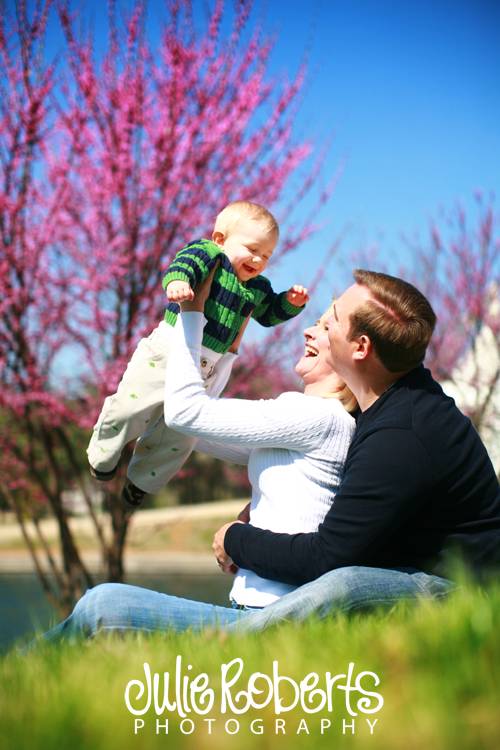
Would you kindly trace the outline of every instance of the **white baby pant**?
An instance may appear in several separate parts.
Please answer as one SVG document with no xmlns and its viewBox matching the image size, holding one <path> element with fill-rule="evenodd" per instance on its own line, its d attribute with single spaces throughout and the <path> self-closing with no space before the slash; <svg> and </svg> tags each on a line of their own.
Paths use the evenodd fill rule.
<svg viewBox="0 0 500 750">
<path fill-rule="evenodd" d="M 165 424 L 163 414 L 165 374 L 173 327 L 162 321 L 149 336 L 140 341 L 126 369 L 115 394 L 106 398 L 92 435 L 87 451 L 89 463 L 95 470 L 103 472 L 112 471 L 117 465 L 124 447 L 130 441 L 137 440 L 133 455 L 128 468 L 127 477 L 138 487 L 148 493 L 157 492 L 175 475 L 188 458 L 196 443 L 196 438 L 185 436 L 168 428 Z M 236 354 L 229 353 L 222 355 L 202 347 L 200 370 L 208 394 L 215 397 L 219 396 L 228 381 Z"/>
</svg>

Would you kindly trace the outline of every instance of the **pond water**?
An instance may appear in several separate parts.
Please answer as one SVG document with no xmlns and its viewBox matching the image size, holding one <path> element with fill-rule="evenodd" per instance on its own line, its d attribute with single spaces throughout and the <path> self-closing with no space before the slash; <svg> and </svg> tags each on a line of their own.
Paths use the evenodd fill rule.
<svg viewBox="0 0 500 750">
<path fill-rule="evenodd" d="M 0 575 L 0 651 L 4 652 L 18 639 L 46 629 L 58 619 L 53 609 L 48 602 L 35 573 L 10 573 Z M 231 580 L 217 572 L 213 574 L 186 574 L 171 571 L 163 573 L 130 574 L 125 582 L 174 595 L 227 606 Z"/>
</svg>

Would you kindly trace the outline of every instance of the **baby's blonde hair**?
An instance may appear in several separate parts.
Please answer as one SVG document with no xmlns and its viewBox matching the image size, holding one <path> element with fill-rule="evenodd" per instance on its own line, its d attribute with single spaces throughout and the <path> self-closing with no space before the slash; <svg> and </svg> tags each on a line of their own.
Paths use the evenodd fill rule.
<svg viewBox="0 0 500 750">
<path fill-rule="evenodd" d="M 249 218 L 258 222 L 267 230 L 269 234 L 274 233 L 278 238 L 279 232 L 279 226 L 273 214 L 264 207 L 258 204 L 248 201 L 241 200 L 229 203 L 216 217 L 214 228 L 214 232 L 220 232 L 226 237 L 234 231 L 239 220 L 243 217 Z"/>
</svg>

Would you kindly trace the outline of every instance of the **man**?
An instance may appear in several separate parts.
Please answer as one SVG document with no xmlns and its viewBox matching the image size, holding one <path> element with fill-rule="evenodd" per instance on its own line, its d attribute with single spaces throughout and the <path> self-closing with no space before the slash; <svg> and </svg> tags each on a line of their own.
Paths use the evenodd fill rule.
<svg viewBox="0 0 500 750">
<path fill-rule="evenodd" d="M 335 501 L 317 532 L 290 535 L 270 532 L 237 521 L 223 526 L 215 535 L 213 548 L 220 566 L 228 572 L 233 564 L 256 572 L 261 576 L 294 584 L 300 587 L 267 608 L 244 619 L 245 627 L 254 629 L 287 617 L 302 618 L 313 611 L 320 614 L 335 608 L 349 609 L 424 593 L 440 596 L 454 586 L 447 578 L 450 560 L 457 556 L 478 573 L 500 564 L 500 491 L 489 456 L 469 419 L 459 411 L 422 365 L 436 319 L 429 302 L 415 287 L 400 279 L 383 274 L 359 270 L 354 272 L 355 283 L 335 302 L 333 315 L 328 323 L 331 352 L 336 370 L 356 396 L 361 412 L 347 459 L 343 480 Z"/>
</svg>

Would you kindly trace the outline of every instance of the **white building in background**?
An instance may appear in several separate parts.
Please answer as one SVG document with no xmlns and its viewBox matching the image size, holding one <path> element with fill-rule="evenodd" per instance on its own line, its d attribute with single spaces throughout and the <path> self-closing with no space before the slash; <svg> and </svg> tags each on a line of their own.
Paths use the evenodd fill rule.
<svg viewBox="0 0 500 750">
<path fill-rule="evenodd" d="M 453 398 L 461 410 L 470 415 L 478 425 L 479 432 L 487 448 L 497 475 L 500 475 L 500 342 L 489 326 L 483 326 L 475 340 L 473 347 L 469 350 L 455 370 L 451 379 L 441 383 L 444 391 Z M 495 313 L 497 313 L 500 304 L 497 297 L 493 303 Z"/>
<path fill-rule="evenodd" d="M 85 516 L 89 513 L 87 504 L 85 500 L 85 496 L 80 488 L 75 487 L 70 489 L 64 490 L 61 494 L 61 498 L 64 509 L 68 514 L 75 516 Z M 102 508 L 104 500 L 104 491 L 89 480 L 85 480 L 85 490 L 93 508 L 98 511 Z"/>
</svg>

